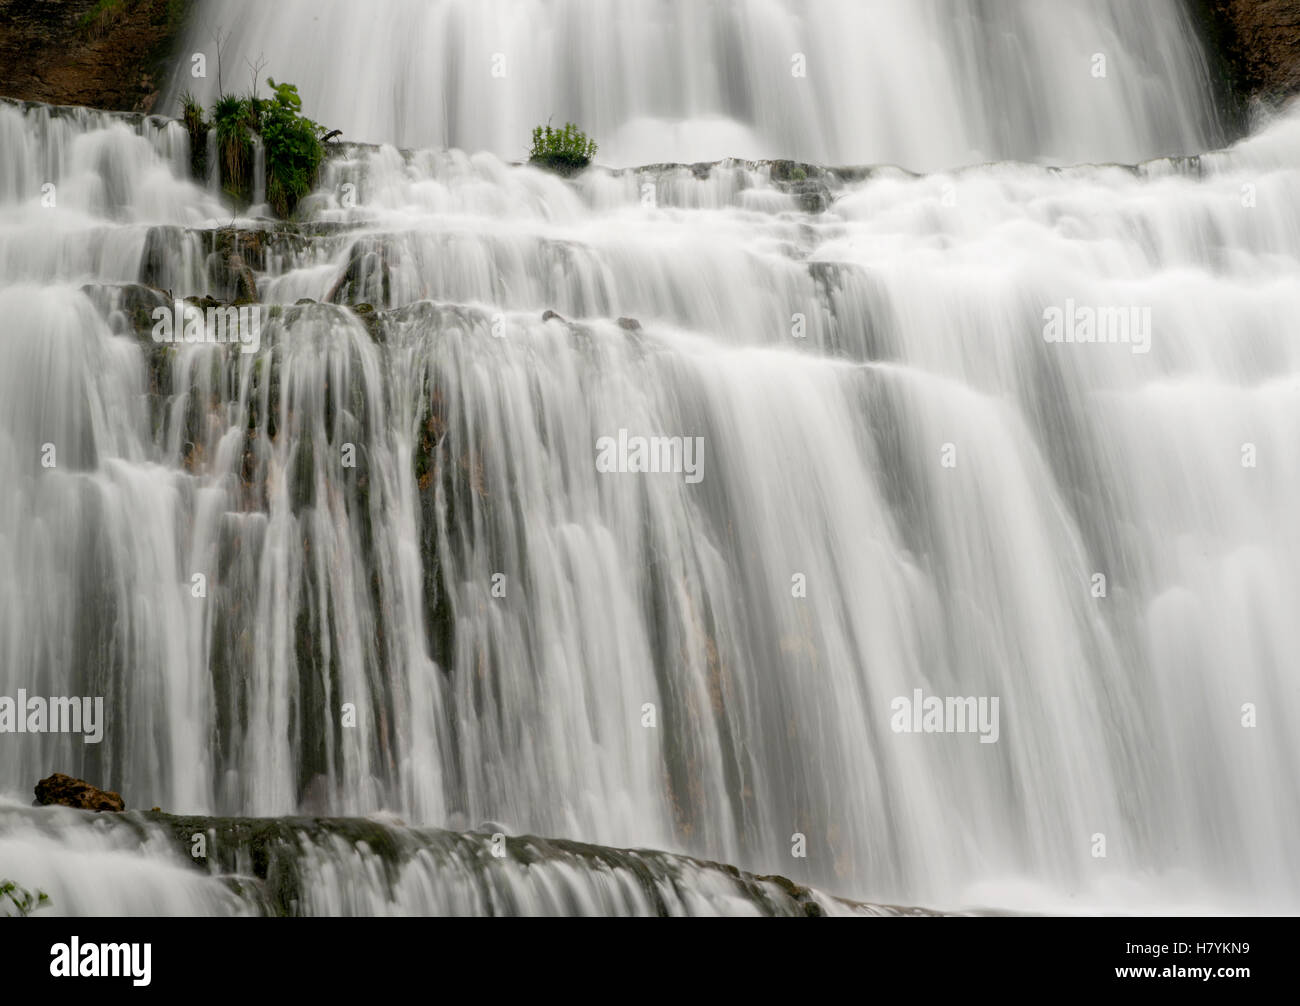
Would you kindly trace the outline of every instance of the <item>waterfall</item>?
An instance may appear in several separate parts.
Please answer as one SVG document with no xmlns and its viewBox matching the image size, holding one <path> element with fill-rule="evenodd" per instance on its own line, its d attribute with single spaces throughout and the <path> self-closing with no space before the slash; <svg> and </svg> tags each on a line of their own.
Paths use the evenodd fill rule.
<svg viewBox="0 0 1300 1006">
<path fill-rule="evenodd" d="M 265 144 L 257 133 L 251 136 L 252 156 L 252 205 L 250 209 L 250 215 L 255 210 L 259 212 L 265 212 L 266 192 L 266 151 Z"/>
<path fill-rule="evenodd" d="M 159 916 L 231 915 L 356 916 L 396 915 L 671 916 L 865 916 L 924 914 L 845 901 L 771 877 L 759 877 L 667 853 L 613 850 L 579 843 L 411 828 L 392 821 L 309 819 L 217 819 L 128 814 L 104 820 L 98 828 L 86 828 L 78 813 L 61 809 L 37 814 L 0 803 L 0 853 L 6 869 L 28 877 L 56 858 L 61 868 L 46 889 L 52 913 L 72 916 L 140 914 Z M 196 871 L 186 857 L 196 834 L 208 841 L 207 871 Z M 491 851 L 498 840 L 509 854 L 498 856 Z"/>
<path fill-rule="evenodd" d="M 663 911 L 798 911 L 766 888 L 737 888 L 698 860 L 792 878 L 828 913 L 853 901 L 955 908 L 1250 912 L 1300 909 L 1297 658 L 1300 346 L 1300 109 L 1220 150 L 1196 43 L 1174 2 L 1041 4 L 629 3 L 617 24 L 605 5 L 565 2 L 387 5 L 206 2 L 193 39 L 214 23 L 233 30 L 225 66 L 265 48 L 269 73 L 299 85 L 309 114 L 360 141 L 328 159 L 295 224 L 239 219 L 189 173 L 186 132 L 169 119 L 0 103 L 0 696 L 102 696 L 105 734 L 0 733 L 0 792 L 26 803 L 35 780 L 60 770 L 121 791 L 130 806 L 207 818 L 370 818 L 402 852 L 395 886 L 343 823 L 279 838 L 309 876 L 293 912 L 647 912 L 688 874 L 700 900 Z M 97 828 L 73 812 L 0 806 L 0 874 L 52 891 L 70 913 L 264 912 L 237 845 L 219 870 L 186 863 L 167 822 L 134 815 Z M 156 321 L 181 297 L 236 299 L 235 254 L 256 279 L 255 343 L 156 342 Z M 569 180 L 508 161 L 552 112 L 594 132 L 607 164 Z M 483 858 L 490 833 L 666 852 L 650 867 L 546 845 L 553 872 L 525 876 Z M 967 729 L 922 731 L 925 699 L 969 699 Z M 650 438 L 663 471 L 636 471 L 627 453 Z M 605 868 L 658 879 L 604 883 Z M 1090 76 L 1092 52 L 1108 54 L 1106 77 Z M 790 77 L 792 52 L 807 56 L 807 78 Z"/>
<path fill-rule="evenodd" d="M 209 129 L 205 141 L 205 153 L 206 175 L 205 181 L 207 189 L 215 195 L 219 195 L 221 188 L 217 133 L 216 129 Z"/>
<path fill-rule="evenodd" d="M 1204 63 L 1180 0 L 1015 0 L 954 4 L 945 0 L 478 0 L 387 0 L 382 5 L 306 0 L 205 0 L 184 49 L 205 55 L 208 77 L 195 79 L 190 60 L 180 60 L 166 100 L 191 91 L 209 103 L 216 93 L 217 35 L 229 36 L 221 51 L 226 89 L 239 90 L 231 79 L 266 54 L 266 74 L 298 85 L 307 114 L 355 140 L 490 151 L 509 161 L 526 158 L 531 131 L 538 123 L 574 121 L 600 140 L 599 162 L 615 165 L 774 157 L 834 164 L 894 163 L 918 171 L 992 160 L 1135 161 L 1159 155 L 1200 152 L 1215 133 Z"/>
</svg>

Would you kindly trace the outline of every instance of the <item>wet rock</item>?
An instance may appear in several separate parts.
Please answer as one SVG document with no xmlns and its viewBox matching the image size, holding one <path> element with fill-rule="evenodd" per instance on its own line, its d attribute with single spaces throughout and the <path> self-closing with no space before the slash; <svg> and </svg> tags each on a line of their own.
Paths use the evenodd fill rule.
<svg viewBox="0 0 1300 1006">
<path fill-rule="evenodd" d="M 1300 92 L 1300 0 L 1196 0 L 1192 7 L 1210 51 L 1211 63 L 1218 62 L 1234 99 L 1244 102 L 1254 98 L 1277 101 Z"/>
<path fill-rule="evenodd" d="M 809 178 L 810 170 L 814 172 L 818 171 L 817 167 L 788 160 L 772 160 L 770 164 L 770 176 L 773 182 L 801 182 Z"/>
<path fill-rule="evenodd" d="M 125 810 L 124 801 L 118 793 L 102 790 L 87 782 L 61 773 L 56 773 L 38 782 L 34 790 L 38 805 L 58 805 L 99 812 L 103 811 L 120 812 Z"/>
<path fill-rule="evenodd" d="M 547 322 L 551 320 L 557 320 L 563 323 L 567 323 L 567 319 L 556 312 L 549 309 L 542 314 L 542 321 Z"/>
<path fill-rule="evenodd" d="M 210 309 L 214 309 L 222 307 L 224 303 L 211 296 L 205 295 L 203 296 L 188 296 L 184 298 L 184 304 L 196 307 L 205 313 Z"/>
<path fill-rule="evenodd" d="M 553 172 L 563 178 L 572 178 L 582 173 L 591 164 L 590 159 L 586 158 L 574 159 L 566 156 L 550 155 L 532 156 L 528 163 L 532 166 Z"/>
<path fill-rule="evenodd" d="M 471 832 L 465 815 L 457 810 L 447 816 L 450 830 L 406 827 L 387 815 L 377 818 L 290 817 L 276 818 L 230 818 L 157 815 L 149 823 L 166 834 L 190 868 L 224 878 L 260 915 L 303 915 L 311 904 L 312 859 L 343 865 L 364 858 L 367 881 L 379 897 L 396 900 L 414 862 L 454 878 L 474 878 L 486 888 L 499 889 L 501 871 L 524 877 L 534 866 L 558 868 L 580 885 L 587 876 L 600 885 L 616 874 L 638 881 L 648 901 L 643 910 L 662 917 L 682 912 L 682 899 L 663 897 L 700 877 L 712 892 L 745 902 L 749 914 L 773 917 L 816 917 L 827 913 L 886 916 L 927 916 L 937 914 L 928 910 L 872 905 L 834 897 L 781 876 L 759 876 L 730 865 L 650 850 L 632 850 L 512 833 L 500 822 L 486 821 Z M 121 836 L 141 827 L 132 814 L 103 823 Z M 207 859 L 197 860 L 190 854 L 195 833 L 208 835 Z M 527 903 L 494 906 L 498 915 L 528 910 Z M 504 834 L 505 857 L 494 854 L 496 833 Z"/>
<path fill-rule="evenodd" d="M 86 284 L 81 287 L 81 291 L 110 323 L 117 334 L 134 333 L 146 338 L 150 336 L 154 323 L 153 312 L 159 308 L 172 310 L 172 302 L 170 292 L 143 284 L 131 283 L 127 284 Z"/>
<path fill-rule="evenodd" d="M 214 231 L 200 232 L 207 253 L 206 268 L 211 289 L 221 298 L 237 305 L 259 302 L 259 295 L 254 271 L 265 268 L 267 236 L 263 231 L 222 228 Z"/>
<path fill-rule="evenodd" d="M 140 268 L 140 281 L 147 286 L 162 288 L 173 288 L 177 277 L 176 263 L 181 260 L 184 237 L 184 229 L 174 226 L 155 226 L 147 230 Z"/>
<path fill-rule="evenodd" d="M 805 212 L 814 214 L 823 212 L 828 209 L 834 199 L 826 185 L 822 180 L 809 180 L 790 184 L 787 191 L 798 199 L 800 208 Z"/>
<path fill-rule="evenodd" d="M 626 331 L 633 332 L 638 332 L 642 330 L 641 323 L 636 319 L 628 317 L 621 317 L 616 320 L 619 327 Z"/>
<path fill-rule="evenodd" d="M 233 303 L 237 305 L 257 302 L 259 298 L 255 279 L 252 271 L 241 256 L 237 253 L 232 253 L 227 260 L 227 270 L 233 280 L 234 292 Z"/>
<path fill-rule="evenodd" d="M 390 249 L 386 242 L 368 238 L 356 241 L 349 250 L 348 261 L 342 273 L 328 292 L 325 299 L 328 303 L 353 304 L 368 300 L 377 296 L 380 304 L 391 304 L 392 264 L 390 260 Z"/>
</svg>

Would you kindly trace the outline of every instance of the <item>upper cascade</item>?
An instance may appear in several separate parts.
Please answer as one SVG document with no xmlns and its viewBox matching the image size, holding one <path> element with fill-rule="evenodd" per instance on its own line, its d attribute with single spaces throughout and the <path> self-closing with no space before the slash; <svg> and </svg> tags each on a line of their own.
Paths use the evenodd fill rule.
<svg viewBox="0 0 1300 1006">
<path fill-rule="evenodd" d="M 453 147 L 521 160 L 534 125 L 573 120 L 601 139 L 600 162 L 613 166 L 658 162 L 781 157 L 827 164 L 893 163 L 922 172 L 993 160 L 1124 162 L 1203 151 L 1219 141 L 1208 77 L 1192 25 L 1178 0 L 1069 0 L 955 4 L 941 0 L 631 0 L 614 5 L 572 0 L 392 0 L 383 4 L 203 0 L 184 48 L 205 58 L 179 60 L 163 106 L 171 109 L 186 90 L 209 102 L 218 91 L 217 37 L 225 90 L 243 89 L 252 65 L 300 86 L 308 114 L 355 139 L 411 147 Z M 192 76 L 201 62 L 207 77 Z"/>
</svg>

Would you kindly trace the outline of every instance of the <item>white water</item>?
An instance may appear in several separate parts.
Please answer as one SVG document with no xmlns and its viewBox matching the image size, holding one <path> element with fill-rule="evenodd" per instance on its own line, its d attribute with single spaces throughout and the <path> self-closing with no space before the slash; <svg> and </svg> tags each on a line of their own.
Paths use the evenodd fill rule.
<svg viewBox="0 0 1300 1006">
<path fill-rule="evenodd" d="M 412 0 L 358 3 L 305 0 L 207 0 L 184 50 L 206 56 L 206 78 L 194 78 L 192 61 L 181 60 L 168 99 L 190 90 L 208 102 L 218 91 L 216 35 L 223 35 L 221 85 L 228 91 L 250 90 L 248 68 L 266 56 L 264 75 L 298 84 L 306 114 L 358 141 L 488 150 L 507 160 L 525 160 L 533 126 L 574 120 L 600 141 L 599 163 L 617 165 L 779 156 L 821 163 L 893 163 L 923 171 L 989 160 L 1124 161 L 1204 150 L 1211 134 L 1205 68 L 1178 0 L 1005 0 L 984 4 L 926 0 Z M 1105 77 L 1094 76 L 1095 55 L 1105 57 Z"/>
<path fill-rule="evenodd" d="M 491 835 L 421 831 L 392 823 L 362 822 L 370 837 L 383 836 L 392 848 L 376 849 L 333 828 L 298 819 L 282 838 L 263 845 L 273 863 L 270 878 L 259 877 L 252 847 L 229 840 L 229 832 L 215 826 L 206 832 L 208 867 L 200 870 L 184 858 L 192 838 L 177 843 L 159 823 L 132 818 L 100 819 L 90 828 L 81 812 L 60 808 L 36 811 L 15 808 L 0 800 L 0 858 L 8 871 L 49 896 L 41 915 L 102 916 L 145 914 L 153 916 L 291 914 L 301 916 L 527 915 L 532 916 L 714 916 L 805 915 L 810 905 L 822 916 L 867 916 L 897 914 L 897 910 L 848 903 L 810 889 L 799 903 L 779 883 L 760 878 L 739 878 L 710 864 L 658 853 L 578 848 L 529 839 L 517 840 L 506 857 L 493 856 Z"/>
<path fill-rule="evenodd" d="M 306 213 L 346 228 L 275 245 L 257 281 L 264 301 L 287 306 L 264 326 L 261 353 L 181 346 L 152 396 L 148 343 L 78 286 L 139 278 L 152 225 L 171 253 L 157 281 L 177 294 L 214 292 L 199 230 L 230 216 L 182 175 L 187 161 L 176 127 L 93 116 L 65 121 L 1 106 L 0 181 L 0 694 L 104 694 L 111 711 L 106 739 L 1 735 L 0 788 L 25 798 L 36 778 L 60 769 L 122 790 L 130 806 L 231 814 L 376 813 L 458 830 L 492 819 L 520 832 L 690 852 L 879 902 L 1073 909 L 1273 911 L 1300 907 L 1300 875 L 1287 841 L 1300 823 L 1296 735 L 1300 533 L 1296 532 L 1300 269 L 1300 115 L 1278 120 L 1233 149 L 1192 162 L 1051 170 L 1009 163 L 916 177 L 892 169 L 834 184 L 830 211 L 808 215 L 757 166 L 589 173 L 571 184 L 484 153 L 361 151 L 330 163 Z M 1108 159 L 1117 141 L 1160 150 L 1193 84 L 1170 78 L 1118 103 L 1110 133 L 1052 118 L 1083 158 Z M 621 430 L 704 437 L 703 479 L 596 472 L 595 439 Z M 999 696 L 1000 739 L 893 733 L 889 703 L 919 687 L 927 695 Z M 1151 309 L 1150 347 L 1046 344 L 1043 310 L 1066 303 Z M 379 343 L 345 307 L 317 304 L 347 275 L 353 299 L 387 309 Z M 782 130 L 799 156 L 860 142 L 846 123 L 816 142 Z M 411 460 L 425 435 L 440 440 L 427 479 Z M 32 884 L 64 876 L 27 846 Z M 40 207 L 41 181 L 57 183 L 58 206 Z M 44 443 L 58 445 L 58 468 L 39 467 Z M 808 858 L 790 856 L 792 832 L 807 836 Z M 208 576 L 208 597 L 191 597 L 193 573 Z M 358 468 L 342 467 L 341 444 L 357 446 Z M 1258 727 L 1240 725 L 1244 702 L 1258 706 Z M 1242 443 L 1257 445 L 1258 467 L 1242 467 Z M 356 704 L 357 728 L 341 726 L 342 703 Z M 1107 598 L 1090 595 L 1095 572 L 1107 575 Z M 807 577 L 807 598 L 791 597 L 793 574 Z M 197 892 L 187 910 L 217 910 Z"/>
</svg>

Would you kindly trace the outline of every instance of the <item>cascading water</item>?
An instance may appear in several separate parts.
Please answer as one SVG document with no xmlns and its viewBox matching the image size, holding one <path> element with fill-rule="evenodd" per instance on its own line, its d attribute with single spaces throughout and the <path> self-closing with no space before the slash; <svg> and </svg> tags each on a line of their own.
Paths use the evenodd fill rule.
<svg viewBox="0 0 1300 1006">
<path fill-rule="evenodd" d="M 167 120 L 0 104 L 0 694 L 105 696 L 103 742 L 50 733 L 1 737 L 0 789 L 18 796 L 54 769 L 81 775 L 176 814 L 400 816 L 392 842 L 433 848 L 392 881 L 337 834 L 302 838 L 307 911 L 647 910 L 637 897 L 605 903 L 579 863 L 556 866 L 570 893 L 501 871 L 502 903 L 456 901 L 475 839 L 417 830 L 472 827 L 690 854 L 877 902 L 1005 907 L 1282 910 L 1300 907 L 1300 875 L 1285 841 L 1300 823 L 1295 689 L 1300 538 L 1292 518 L 1300 480 L 1287 452 L 1300 431 L 1294 321 L 1300 310 L 1300 114 L 1277 120 L 1227 151 L 1126 167 L 993 164 L 916 176 L 895 168 L 836 170 L 745 162 L 589 172 L 570 182 L 498 159 L 554 110 L 611 135 L 612 161 L 711 153 L 703 138 L 737 139 L 733 152 L 948 168 L 981 157 L 1095 161 L 1204 149 L 1214 130 L 1185 18 L 1175 4 L 974 5 L 951 17 L 938 6 L 736 3 L 637 6 L 626 24 L 577 3 L 431 5 L 381 16 L 359 6 L 204 4 L 205 17 L 237 26 L 226 65 L 253 47 L 276 52 L 267 72 L 300 85 L 312 115 L 366 138 L 487 146 L 493 153 L 353 147 L 328 162 L 297 226 L 237 221 L 189 173 L 184 130 Z M 64 911 L 258 911 L 200 872 L 173 884 L 182 863 L 157 822 L 93 833 L 72 814 L 9 810 L 0 816 L 0 869 L 62 894 Z M 160 344 L 149 338 L 155 311 L 186 295 L 234 299 L 231 249 L 256 272 L 261 337 L 255 346 Z M 895 701 L 922 695 L 997 697 L 997 734 L 896 732 Z M 601 472 L 597 443 L 621 435 L 699 438 L 696 474 Z M 509 41 L 504 82 L 489 76 L 498 25 L 514 40 L 564 39 L 574 58 L 537 71 Z M 1128 326 L 1113 343 L 1049 342 L 1048 318 L 1085 312 Z M 143 875 L 130 897 L 81 892 L 98 862 L 130 855 Z M 789 48 L 809 56 L 805 93 L 765 88 L 766 73 L 789 76 Z M 699 910 L 743 910 L 745 897 L 711 886 Z M 1111 55 L 1107 78 L 1089 75 L 1090 38 Z M 483 69 L 441 57 L 484 50 Z"/>
<path fill-rule="evenodd" d="M 490 151 L 506 159 L 524 159 L 533 126 L 572 119 L 601 141 L 600 163 L 626 165 L 739 157 L 783 157 L 830 164 L 896 163 L 918 171 L 989 160 L 1122 161 L 1202 151 L 1216 131 L 1207 110 L 1205 66 L 1180 0 L 1001 0 L 953 4 L 944 0 L 506 0 L 387 0 L 382 5 L 305 0 L 205 0 L 186 49 L 206 55 L 206 77 L 194 78 L 192 62 L 178 63 L 170 97 L 190 91 L 209 101 L 217 93 L 217 37 L 227 91 L 242 87 L 244 70 L 271 52 L 270 75 L 298 84 L 309 115 L 357 140 Z"/>
</svg>

